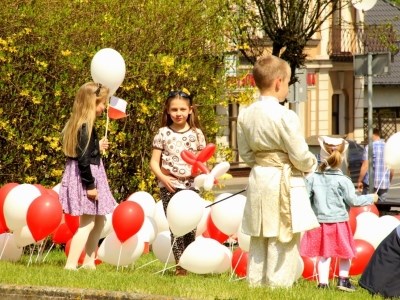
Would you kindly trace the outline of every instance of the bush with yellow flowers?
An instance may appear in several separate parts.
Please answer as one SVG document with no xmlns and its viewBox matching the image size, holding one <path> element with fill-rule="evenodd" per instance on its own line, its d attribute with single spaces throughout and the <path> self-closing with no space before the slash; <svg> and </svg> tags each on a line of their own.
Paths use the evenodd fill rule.
<svg viewBox="0 0 400 300">
<path fill-rule="evenodd" d="M 66 1 L 62 0 L 3 0 L 0 14 L 0 185 L 10 182 L 36 183 L 51 187 L 60 182 L 66 159 L 61 150 L 61 132 L 70 114 L 75 93 L 82 84 L 91 80 L 90 63 L 95 53 L 103 48 L 113 48 L 123 56 L 126 66 L 126 77 L 115 95 L 128 101 L 127 118 L 110 121 L 108 135 L 111 146 L 103 160 L 113 192 L 118 200 L 122 200 L 128 195 L 138 190 L 155 191 L 155 179 L 148 168 L 153 137 L 159 127 L 159 120 L 166 94 L 171 90 L 186 88 L 194 97 L 194 101 L 198 106 L 204 131 L 209 142 L 213 141 L 219 129 L 218 120 L 215 115 L 215 104 L 225 104 L 225 88 L 223 54 L 227 46 L 223 32 L 226 28 L 225 17 L 227 11 L 223 0 L 187 1 L 174 0 L 162 1 L 132 0 L 128 1 L 108 0 L 99 1 L 79 0 Z M 98 120 L 96 125 L 100 135 L 104 134 L 105 120 L 104 116 Z"/>
</svg>

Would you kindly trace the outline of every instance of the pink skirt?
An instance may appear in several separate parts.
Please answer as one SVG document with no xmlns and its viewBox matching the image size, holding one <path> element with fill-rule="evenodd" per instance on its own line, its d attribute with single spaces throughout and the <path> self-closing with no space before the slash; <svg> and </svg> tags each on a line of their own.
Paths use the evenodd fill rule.
<svg viewBox="0 0 400 300">
<path fill-rule="evenodd" d="M 77 160 L 68 159 L 67 161 L 60 188 L 59 195 L 60 200 L 64 213 L 70 214 L 75 216 L 86 215 L 106 215 L 113 212 L 115 205 L 117 204 L 111 192 L 103 164 L 100 161 L 100 165 L 90 165 L 92 175 L 95 179 L 95 183 L 98 194 L 98 200 L 94 201 L 87 198 L 86 188 L 82 183 Z"/>
<path fill-rule="evenodd" d="M 316 228 L 305 232 L 302 238 L 300 246 L 300 252 L 301 256 L 310 257 L 333 257 L 345 259 L 350 259 L 354 257 L 356 252 L 354 239 L 348 222 L 340 222 L 338 223 L 321 223 L 319 228 Z"/>
</svg>

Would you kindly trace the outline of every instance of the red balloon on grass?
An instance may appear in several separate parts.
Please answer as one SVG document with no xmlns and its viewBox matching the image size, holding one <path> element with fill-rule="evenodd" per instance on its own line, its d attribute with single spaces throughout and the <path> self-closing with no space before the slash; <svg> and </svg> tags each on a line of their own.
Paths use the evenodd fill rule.
<svg viewBox="0 0 400 300">
<path fill-rule="evenodd" d="M 207 220 L 207 228 L 206 233 L 203 234 L 203 236 L 211 238 L 221 243 L 225 242 L 229 237 L 229 236 L 219 230 L 216 226 L 212 220 L 211 215 L 212 214 L 209 214 Z"/>
<path fill-rule="evenodd" d="M 240 248 L 236 248 L 238 249 L 235 249 L 232 255 L 232 259 L 231 264 L 232 268 L 237 276 L 241 277 L 245 277 L 247 274 L 248 254 L 248 252 L 244 251 Z"/>
<path fill-rule="evenodd" d="M 54 232 L 52 236 L 52 239 L 53 243 L 58 244 L 66 244 L 73 236 L 73 235 L 68 226 L 66 223 L 63 223 L 58 226 L 58 227 Z"/>
<path fill-rule="evenodd" d="M 369 262 L 375 250 L 373 246 L 371 244 L 364 240 L 359 239 L 355 239 L 356 250 L 356 254 L 355 258 L 352 259 L 351 266 L 349 272 L 350 275 L 361 275 Z"/>
<path fill-rule="evenodd" d="M 302 273 L 302 277 L 307 280 L 315 280 L 317 276 L 317 272 L 316 268 L 317 260 L 316 258 L 312 258 L 304 256 L 301 256 L 302 259 L 304 264 L 304 268 Z"/>
<path fill-rule="evenodd" d="M 131 237 L 139 231 L 142 226 L 144 222 L 145 217 L 143 208 L 138 203 L 131 201 L 124 201 L 117 206 L 114 211 L 112 215 L 112 225 L 117 237 L 120 241 L 122 243 Z"/>
<path fill-rule="evenodd" d="M 75 216 L 68 214 L 64 214 L 64 218 L 65 222 L 67 225 L 72 234 L 74 235 L 77 230 L 78 230 L 80 222 L 80 218 L 79 216 Z"/>
<path fill-rule="evenodd" d="M 3 206 L 7 195 L 11 190 L 12 189 L 18 185 L 18 183 L 7 183 L 0 188 L 0 234 L 9 231 L 9 228 L 7 227 L 4 215 Z"/>
<path fill-rule="evenodd" d="M 27 225 L 32 235 L 36 242 L 42 240 L 56 230 L 60 224 L 62 219 L 62 208 L 60 203 L 57 198 L 52 197 L 50 194 L 46 193 L 34 199 L 30 205 L 27 211 Z"/>
</svg>

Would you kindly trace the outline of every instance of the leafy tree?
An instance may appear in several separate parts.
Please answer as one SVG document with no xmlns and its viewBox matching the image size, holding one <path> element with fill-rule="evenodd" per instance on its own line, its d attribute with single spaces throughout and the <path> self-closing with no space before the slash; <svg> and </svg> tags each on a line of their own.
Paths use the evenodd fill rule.
<svg viewBox="0 0 400 300">
<path fill-rule="evenodd" d="M 267 41 L 272 47 L 272 54 L 280 57 L 288 61 L 291 67 L 292 71 L 304 65 L 306 56 L 304 50 L 308 42 L 314 34 L 320 30 L 322 24 L 332 16 L 334 12 L 349 4 L 349 1 L 331 0 L 295 0 L 277 1 L 273 0 L 269 1 L 263 0 L 233 0 L 233 7 L 236 12 L 235 16 L 231 20 L 235 29 L 231 37 L 237 47 L 244 56 L 252 63 L 264 52 Z"/>
</svg>

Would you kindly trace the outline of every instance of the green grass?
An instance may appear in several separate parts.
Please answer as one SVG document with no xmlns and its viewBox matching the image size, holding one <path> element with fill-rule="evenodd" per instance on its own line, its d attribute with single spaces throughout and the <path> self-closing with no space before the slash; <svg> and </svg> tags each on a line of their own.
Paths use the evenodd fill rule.
<svg viewBox="0 0 400 300">
<path fill-rule="evenodd" d="M 235 276 L 231 279 L 230 273 L 201 275 L 197 274 L 190 274 L 185 277 L 175 277 L 172 269 L 166 270 L 164 274 L 155 272 L 163 270 L 164 264 L 159 261 L 151 262 L 156 259 L 152 253 L 142 255 L 132 266 L 123 268 L 103 263 L 97 266 L 97 270 L 93 271 L 81 269 L 78 272 L 63 270 L 66 258 L 64 252 L 56 249 L 51 251 L 44 262 L 35 262 L 36 256 L 31 257 L 33 262 L 29 264 L 29 255 L 23 255 L 20 261 L 13 263 L 0 260 L 0 284 L 12 284 L 32 286 L 43 286 L 93 289 L 107 291 L 115 291 L 189 298 L 194 299 L 317 299 L 384 299 L 370 296 L 368 292 L 357 285 L 357 278 L 354 278 L 354 284 L 358 287 L 355 293 L 349 293 L 338 291 L 334 287 L 327 290 L 317 290 L 315 281 L 300 280 L 294 287 L 287 289 L 250 288 L 245 280 L 238 280 Z"/>
</svg>

